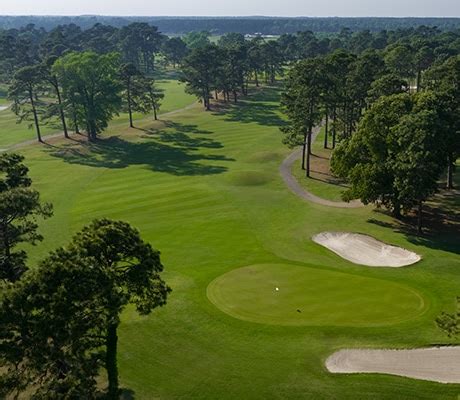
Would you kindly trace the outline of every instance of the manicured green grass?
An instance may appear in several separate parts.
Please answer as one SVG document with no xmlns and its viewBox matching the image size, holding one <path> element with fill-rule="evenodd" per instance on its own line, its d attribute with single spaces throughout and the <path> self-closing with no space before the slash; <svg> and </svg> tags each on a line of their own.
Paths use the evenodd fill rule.
<svg viewBox="0 0 460 400">
<path fill-rule="evenodd" d="M 17 118 L 11 110 L 8 109 L 0 112 L 0 149 L 28 140 L 32 140 L 36 138 L 35 128 L 31 127 L 31 122 L 25 121 L 20 124 L 16 124 Z M 158 87 L 164 91 L 165 97 L 161 105 L 160 114 L 163 114 L 186 107 L 196 101 L 195 97 L 186 93 L 184 84 L 172 79 L 163 79 L 157 81 Z M 124 124 L 128 125 L 128 114 L 122 113 L 111 121 L 110 126 L 112 127 Z M 43 135 L 60 132 L 61 127 L 57 124 L 54 126 L 42 126 L 41 129 Z M 148 120 L 153 119 L 153 116 L 147 116 L 139 114 L 134 115 L 135 123 L 139 120 Z"/>
<path fill-rule="evenodd" d="M 331 326 L 371 327 L 403 322 L 418 316 L 428 307 L 421 295 L 408 287 L 384 280 L 358 276 L 335 271 L 330 271 L 287 264 L 262 264 L 232 270 L 211 282 L 207 291 L 209 299 L 220 309 L 233 317 L 248 321 L 275 325 L 310 326 L 320 325 Z"/>
<path fill-rule="evenodd" d="M 324 359 L 337 349 L 351 347 L 413 347 L 452 342 L 435 327 L 434 319 L 443 310 L 454 310 L 455 295 L 460 294 L 460 259 L 458 234 L 420 238 L 394 230 L 389 216 L 368 209 L 333 209 L 301 201 L 286 188 L 278 172 L 280 163 L 290 150 L 282 145 L 279 127 L 282 123 L 277 105 L 278 91 L 272 89 L 260 92 L 225 112 L 204 112 L 200 105 L 156 123 L 143 121 L 139 129 L 128 130 L 120 126 L 110 129 L 104 140 L 92 145 L 81 145 L 75 142 L 56 141 L 53 147 L 32 146 L 22 149 L 34 180 L 44 199 L 54 203 L 55 216 L 39 225 L 46 240 L 36 247 L 28 248 L 32 266 L 51 249 L 66 243 L 76 231 L 93 218 L 104 217 L 123 219 L 133 224 L 152 245 L 161 250 L 166 279 L 173 289 L 167 306 L 146 317 L 140 317 L 129 307 L 123 315 L 119 340 L 119 365 L 122 385 L 133 391 L 136 399 L 376 399 L 457 399 L 460 386 L 439 384 L 383 375 L 331 375 L 324 369 Z M 263 264 L 294 265 L 321 285 L 322 291 L 299 293 L 299 300 L 315 321 L 311 325 L 306 318 L 302 326 L 285 326 L 245 321 L 223 312 L 207 298 L 207 288 L 211 282 L 238 268 Z M 311 241 L 312 234 L 328 230 L 364 232 L 381 240 L 410 249 L 424 257 L 416 266 L 404 268 L 367 268 L 352 264 Z M 411 293 L 419 293 L 424 299 L 425 309 L 419 314 Z M 362 315 L 368 315 L 371 322 L 381 321 L 381 326 L 366 326 Z M 346 303 L 358 296 L 357 310 L 350 310 Z M 297 285 L 289 275 L 283 275 L 283 285 Z M 400 316 L 399 322 L 387 318 L 392 315 Z M 241 287 L 250 284 L 241 277 Z"/>
<path fill-rule="evenodd" d="M 17 123 L 17 117 L 10 108 L 0 112 L 0 149 L 5 148 L 11 145 L 27 140 L 36 139 L 36 132 L 30 121 L 25 121 L 21 123 Z M 45 126 L 41 126 L 41 133 L 44 135 L 56 132 L 56 128 Z"/>
</svg>

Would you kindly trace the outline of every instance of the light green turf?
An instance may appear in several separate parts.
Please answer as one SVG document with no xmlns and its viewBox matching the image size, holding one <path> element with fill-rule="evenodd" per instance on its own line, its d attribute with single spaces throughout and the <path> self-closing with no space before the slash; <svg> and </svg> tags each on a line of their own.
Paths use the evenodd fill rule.
<svg viewBox="0 0 460 400">
<path fill-rule="evenodd" d="M 208 286 L 207 293 L 210 300 L 220 309 L 233 317 L 248 321 L 275 325 L 310 326 L 322 325 L 331 326 L 380 326 L 407 321 L 420 315 L 427 307 L 421 294 L 406 286 L 383 280 L 300 266 L 285 264 L 261 264 L 235 269 L 217 278 Z"/>
<path fill-rule="evenodd" d="M 36 133 L 30 122 L 26 121 L 17 125 L 17 118 L 11 110 L 8 109 L 0 112 L 0 149 L 28 140 L 32 140 L 36 138 Z M 165 96 L 161 104 L 160 114 L 163 114 L 186 107 L 197 100 L 194 96 L 185 93 L 185 85 L 174 79 L 163 79 L 157 81 L 158 87 L 163 90 Z M 111 127 L 128 124 L 128 114 L 122 113 L 111 121 L 110 125 Z M 41 126 L 42 135 L 44 135 L 60 132 L 61 128 L 56 122 L 53 126 Z M 135 123 L 139 120 L 151 120 L 154 116 L 147 116 L 136 113 L 134 115 Z"/>
<path fill-rule="evenodd" d="M 123 315 L 119 338 L 119 368 L 122 385 L 132 390 L 137 400 L 166 399 L 279 399 L 351 400 L 400 399 L 455 400 L 460 392 L 460 385 L 445 385 L 383 375 L 336 376 L 328 373 L 322 365 L 327 356 L 341 347 L 406 347 L 423 346 L 450 342 L 435 326 L 434 319 L 443 310 L 454 310 L 455 296 L 460 294 L 459 236 L 452 233 L 419 239 L 394 230 L 391 218 L 370 209 L 332 209 L 300 200 L 286 188 L 279 174 L 279 165 L 290 150 L 281 144 L 278 91 L 267 89 L 224 114 L 203 111 L 199 104 L 162 122 L 143 123 L 140 131 L 112 127 L 106 134 L 107 140 L 82 148 L 64 141 L 52 147 L 32 146 L 22 149 L 34 180 L 44 199 L 54 203 L 55 216 L 39 225 L 46 241 L 30 250 L 30 264 L 34 265 L 49 250 L 66 243 L 72 234 L 95 217 L 121 218 L 133 224 L 152 245 L 161 250 L 166 279 L 173 289 L 167 306 L 146 317 L 140 317 L 129 307 Z M 318 275 L 343 273 L 343 286 L 357 288 L 348 281 L 379 282 L 385 288 L 404 287 L 394 293 L 396 297 L 384 301 L 396 310 L 406 287 L 423 295 L 427 309 L 420 315 L 409 308 L 407 320 L 380 326 L 282 326 L 248 322 L 230 316 L 211 303 L 206 294 L 208 285 L 218 277 L 237 268 L 262 264 L 294 264 Z M 354 265 L 311 241 L 312 234 L 328 230 L 362 231 L 381 240 L 415 251 L 424 258 L 416 266 L 404 268 L 367 268 Z M 330 296 L 327 318 L 335 318 L 335 310 L 344 310 L 343 304 L 333 304 L 334 293 L 324 288 L 323 300 Z M 312 302 L 310 307 L 323 307 L 323 302 Z"/>
</svg>

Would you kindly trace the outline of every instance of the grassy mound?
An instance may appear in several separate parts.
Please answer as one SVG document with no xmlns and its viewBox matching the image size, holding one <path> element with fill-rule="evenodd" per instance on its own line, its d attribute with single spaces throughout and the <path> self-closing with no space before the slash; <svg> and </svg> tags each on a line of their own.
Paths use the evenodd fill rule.
<svg viewBox="0 0 460 400">
<path fill-rule="evenodd" d="M 260 163 L 276 161 L 280 161 L 282 158 L 282 153 L 278 152 L 267 151 L 263 151 L 261 152 L 257 152 L 252 155 L 249 160 L 251 162 L 256 163 Z"/>
<path fill-rule="evenodd" d="M 420 315 L 426 308 L 425 302 L 422 296 L 409 287 L 380 279 L 370 278 L 333 271 L 305 267 L 286 264 L 262 264 L 236 269 L 217 278 L 208 287 L 207 293 L 209 300 L 220 309 L 233 317 L 253 322 L 278 325 L 372 326 L 381 326 L 405 321 Z"/>
<path fill-rule="evenodd" d="M 254 186 L 263 185 L 267 183 L 273 179 L 271 175 L 266 173 L 255 171 L 240 171 L 230 174 L 228 178 L 231 184 L 238 186 Z"/>
</svg>

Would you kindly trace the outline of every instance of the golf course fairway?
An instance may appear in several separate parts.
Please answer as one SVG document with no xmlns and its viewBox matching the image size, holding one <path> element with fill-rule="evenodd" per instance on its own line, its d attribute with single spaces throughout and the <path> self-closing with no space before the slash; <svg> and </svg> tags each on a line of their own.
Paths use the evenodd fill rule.
<svg viewBox="0 0 460 400">
<path fill-rule="evenodd" d="M 419 315 L 425 310 L 425 302 L 420 294 L 406 286 L 379 279 L 364 277 L 333 271 L 286 264 L 261 264 L 235 269 L 215 279 L 209 286 L 207 292 L 210 301 L 224 312 L 236 318 L 254 322 L 278 325 L 318 325 L 341 326 L 378 326 L 401 322 Z"/>
<path fill-rule="evenodd" d="M 31 269 L 56 247 L 67 245 L 73 235 L 95 218 L 109 218 L 128 222 L 139 230 L 143 238 L 161 252 L 165 280 L 172 289 L 167 305 L 146 316 L 139 316 L 134 307 L 127 307 L 121 318 L 119 334 L 119 358 L 120 384 L 138 400 L 214 399 L 313 400 L 456 400 L 460 386 L 378 374 L 332 374 L 324 365 L 330 355 L 343 349 L 410 349 L 450 343 L 450 339 L 436 327 L 435 319 L 441 312 L 455 310 L 455 298 L 459 293 L 460 261 L 457 235 L 451 232 L 421 239 L 394 229 L 392 217 L 368 207 L 345 209 L 328 207 L 303 200 L 289 190 L 279 173 L 280 164 L 293 151 L 281 143 L 279 103 L 280 88 L 251 89 L 250 95 L 220 112 L 218 108 L 206 113 L 199 102 L 154 121 L 149 117 L 135 120 L 136 130 L 115 121 L 95 143 L 86 143 L 83 137 L 47 139 L 48 145 L 33 144 L 16 149 L 24 156 L 36 189 L 44 201 L 53 203 L 54 217 L 38 221 L 45 240 L 36 246 L 27 246 Z M 423 258 L 411 268 L 370 268 L 347 261 L 311 240 L 315 234 L 331 231 L 363 232 L 386 243 L 413 250 Z M 12 119 L 2 141 L 10 143 L 29 138 L 14 132 L 17 127 Z M 446 206 L 458 209 L 457 197 L 443 200 Z M 169 100 L 180 108 L 187 102 L 180 97 Z M 316 195 L 327 199 L 326 190 L 318 184 Z"/>
</svg>

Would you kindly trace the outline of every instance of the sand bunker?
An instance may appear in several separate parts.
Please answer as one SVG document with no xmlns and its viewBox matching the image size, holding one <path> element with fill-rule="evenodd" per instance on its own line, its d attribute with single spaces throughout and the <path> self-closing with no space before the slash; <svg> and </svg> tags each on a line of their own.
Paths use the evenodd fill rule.
<svg viewBox="0 0 460 400">
<path fill-rule="evenodd" d="M 430 348 L 407 350 L 341 350 L 331 355 L 326 361 L 326 368 L 333 373 L 381 373 L 395 375 L 424 380 L 434 381 L 442 383 L 460 383 L 460 347 L 437 347 Z"/>
<path fill-rule="evenodd" d="M 342 232 L 324 232 L 313 236 L 313 241 L 325 247 L 334 252 L 343 258 L 354 263 L 374 267 L 400 267 L 410 265 L 418 262 L 421 258 L 418 254 L 399 247 L 386 244 L 372 237 L 362 234 Z"/>
<path fill-rule="evenodd" d="M 0 111 L 3 111 L 7 109 L 9 107 L 7 106 L 0 106 Z"/>
</svg>

